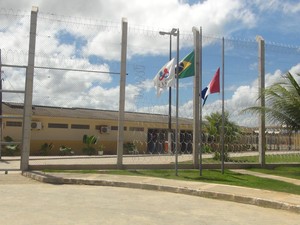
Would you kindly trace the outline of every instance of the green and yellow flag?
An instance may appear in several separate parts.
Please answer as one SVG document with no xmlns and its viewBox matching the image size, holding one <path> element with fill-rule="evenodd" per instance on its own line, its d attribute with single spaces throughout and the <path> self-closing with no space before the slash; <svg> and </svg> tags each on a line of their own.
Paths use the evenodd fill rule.
<svg viewBox="0 0 300 225">
<path fill-rule="evenodd" d="M 194 68 L 194 51 L 193 51 L 187 55 L 184 59 L 179 62 L 179 79 L 193 76 L 195 75 Z M 177 72 L 177 69 L 176 70 Z"/>
</svg>

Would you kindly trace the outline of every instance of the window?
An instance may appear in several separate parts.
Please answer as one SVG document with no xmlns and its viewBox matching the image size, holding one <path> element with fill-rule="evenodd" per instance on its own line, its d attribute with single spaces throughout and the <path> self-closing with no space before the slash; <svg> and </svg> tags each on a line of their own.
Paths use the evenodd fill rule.
<svg viewBox="0 0 300 225">
<path fill-rule="evenodd" d="M 118 130 L 118 126 L 111 126 L 111 130 L 117 131 Z"/>
<path fill-rule="evenodd" d="M 48 128 L 63 128 L 67 129 L 68 128 L 68 124 L 54 123 L 48 123 Z"/>
<path fill-rule="evenodd" d="M 119 131 L 118 130 L 118 126 L 111 126 L 111 130 Z M 128 130 L 127 129 L 126 125 L 125 127 L 124 125 L 124 131 Z"/>
<path fill-rule="evenodd" d="M 142 127 L 131 127 L 130 126 L 129 131 L 144 131 L 144 128 Z"/>
<path fill-rule="evenodd" d="M 90 126 L 89 125 L 79 124 L 71 124 L 71 129 L 90 129 Z"/>
<path fill-rule="evenodd" d="M 6 126 L 17 127 L 22 127 L 22 122 L 16 121 L 7 121 L 6 124 Z"/>
<path fill-rule="evenodd" d="M 111 125 L 110 130 L 114 131 L 118 131 L 118 126 L 112 126 Z M 96 125 L 95 129 L 98 130 L 100 130 L 102 125 Z M 128 130 L 127 129 L 126 125 L 125 127 L 124 125 L 124 131 Z"/>
</svg>

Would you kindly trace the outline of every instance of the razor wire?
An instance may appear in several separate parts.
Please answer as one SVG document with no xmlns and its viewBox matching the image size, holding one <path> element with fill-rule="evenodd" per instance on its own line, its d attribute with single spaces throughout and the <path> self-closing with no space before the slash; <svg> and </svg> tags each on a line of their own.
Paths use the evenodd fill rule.
<svg viewBox="0 0 300 225">
<path fill-rule="evenodd" d="M 36 62 L 33 98 L 35 104 L 55 107 L 86 108 L 113 110 L 118 111 L 118 88 L 119 77 L 110 75 L 109 72 L 119 71 L 120 65 L 119 61 L 121 28 L 120 23 L 90 18 L 70 17 L 44 13 L 38 13 L 38 20 Z M 169 45 L 169 37 L 159 35 L 159 30 L 167 31 L 171 29 L 129 24 L 128 35 L 128 75 L 126 79 L 126 111 L 141 113 L 141 118 L 132 124 L 128 121 L 124 149 L 125 163 L 170 163 L 174 162 L 175 128 L 175 106 L 176 88 L 172 87 L 172 100 L 171 104 L 172 114 L 172 152 L 168 150 L 167 122 L 168 118 L 168 92 L 164 91 L 161 97 L 157 98 L 153 89 L 153 78 L 164 63 L 168 61 Z M 241 110 L 251 103 L 255 106 L 258 95 L 257 81 L 257 43 L 253 40 L 242 40 L 231 38 L 225 38 L 225 109 L 229 114 L 228 119 L 236 124 L 239 128 L 239 132 L 225 128 L 225 146 L 229 157 L 241 154 L 258 155 L 257 118 L 252 115 L 240 114 Z M 6 34 L 5 38 L 15 38 L 15 45 L 6 45 L 1 37 L 2 63 L 18 65 L 27 65 L 27 49 L 28 37 L 29 15 L 11 11 L 1 11 L 0 17 L 6 19 L 1 21 L 0 30 Z M 180 144 L 179 149 L 180 161 L 189 163 L 192 159 L 193 139 L 192 133 L 193 77 L 180 80 L 179 89 L 179 108 Z M 204 131 L 201 137 L 203 142 L 202 150 L 205 159 L 217 156 L 220 149 L 220 137 L 219 128 L 215 129 L 221 122 L 219 117 L 212 129 L 207 118 L 213 114 L 221 111 L 221 94 L 210 95 L 202 111 Z M 266 42 L 266 75 L 272 78 L 279 69 L 281 74 L 285 72 L 299 61 L 299 46 L 289 46 Z M 202 49 L 203 59 L 202 88 L 208 85 L 217 68 L 221 66 L 221 38 L 206 34 L 204 29 Z M 267 148 L 271 151 L 299 151 L 299 137 L 296 133 L 289 136 L 284 133 L 285 129 L 281 128 L 279 134 L 276 130 L 267 134 Z M 23 88 L 24 84 L 15 80 L 25 80 L 25 69 L 4 68 L 4 86 L 8 88 Z M 193 35 L 187 31 L 182 31 L 180 37 L 180 59 L 193 50 Z M 4 101 L 13 102 L 22 102 L 21 95 L 13 98 L 3 95 Z M 173 37 L 172 56 L 176 57 L 176 37 Z M 109 73 L 99 75 L 92 71 L 101 71 Z M 7 33 L 11 27 L 15 27 L 14 33 Z M 106 95 L 110 91 L 113 95 Z"/>
</svg>

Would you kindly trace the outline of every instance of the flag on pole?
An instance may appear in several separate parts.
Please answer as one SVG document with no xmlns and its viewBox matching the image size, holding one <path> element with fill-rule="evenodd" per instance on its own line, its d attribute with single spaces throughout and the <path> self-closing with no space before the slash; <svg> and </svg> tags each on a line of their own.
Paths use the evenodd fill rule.
<svg viewBox="0 0 300 225">
<path fill-rule="evenodd" d="M 170 87 L 174 85 L 175 83 L 175 65 L 174 63 L 175 59 L 173 58 L 161 68 L 154 78 L 153 80 L 154 82 L 154 86 L 156 86 L 157 90 L 157 96 L 160 96 L 161 92 L 168 87 Z"/>
<path fill-rule="evenodd" d="M 190 53 L 183 59 L 179 62 L 179 79 L 188 77 L 193 76 L 195 75 L 194 68 L 194 51 L 193 51 Z M 177 72 L 177 69 L 176 70 Z"/>
<path fill-rule="evenodd" d="M 220 68 L 218 68 L 213 78 L 207 87 L 204 88 L 201 93 L 201 96 L 203 100 L 203 107 L 205 103 L 209 94 L 218 93 L 220 93 Z"/>
</svg>

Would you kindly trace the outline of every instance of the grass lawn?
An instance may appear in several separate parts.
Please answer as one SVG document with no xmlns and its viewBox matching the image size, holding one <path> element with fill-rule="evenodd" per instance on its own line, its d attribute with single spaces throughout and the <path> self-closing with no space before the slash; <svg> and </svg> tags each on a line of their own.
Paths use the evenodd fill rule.
<svg viewBox="0 0 300 225">
<path fill-rule="evenodd" d="M 130 175 L 147 176 L 163 178 L 170 179 L 185 180 L 189 181 L 202 182 L 215 183 L 232 185 L 248 187 L 269 190 L 291 193 L 300 195 L 300 186 L 295 185 L 280 181 L 270 179 L 255 177 L 255 176 L 239 174 L 225 169 L 225 173 L 223 174 L 218 170 L 202 170 L 202 176 L 199 176 L 199 170 L 178 170 L 178 176 L 175 176 L 174 170 L 134 170 L 132 171 L 107 171 L 107 173 L 112 174 Z"/>
<path fill-rule="evenodd" d="M 292 162 L 296 163 L 300 163 L 300 154 L 281 154 L 275 155 L 277 154 L 266 154 L 265 159 L 266 159 L 266 163 L 288 163 Z M 254 163 L 258 163 L 259 161 L 259 156 L 242 156 L 240 157 L 230 157 L 231 161 L 234 162 L 239 162 Z"/>
<path fill-rule="evenodd" d="M 266 163 L 300 163 L 300 153 L 298 154 L 276 154 L 266 155 L 265 157 Z M 256 156 L 246 156 L 230 157 L 228 162 L 235 163 L 259 163 L 259 157 L 258 155 Z M 220 160 L 216 160 L 212 158 L 203 158 L 202 161 L 203 164 L 221 164 L 221 162 Z M 181 164 L 183 164 L 192 163 L 191 159 L 187 161 L 181 162 Z"/>
<path fill-rule="evenodd" d="M 253 168 L 249 170 L 254 171 L 262 173 L 270 174 L 274 175 L 288 177 L 288 178 L 299 179 L 300 181 L 300 167 L 277 167 L 273 169 L 261 169 Z"/>
<path fill-rule="evenodd" d="M 198 170 L 178 170 L 178 176 L 175 176 L 175 170 L 110 170 L 106 171 L 86 170 L 83 171 L 74 171 L 72 172 L 87 173 L 101 173 L 125 175 L 146 176 L 156 177 L 168 179 L 184 180 L 188 181 L 201 182 L 215 183 L 248 187 L 268 190 L 291 193 L 300 195 L 300 186 L 276 180 L 261 178 L 249 175 L 240 174 L 226 169 L 224 174 L 221 174 L 220 170 L 203 170 L 201 177 Z M 267 173 L 275 175 L 288 177 L 296 179 L 300 179 L 300 167 L 278 167 L 272 170 L 262 169 L 251 169 L 251 170 L 263 173 Z M 300 154 L 277 155 L 273 154 L 274 155 L 266 155 L 266 163 L 281 163 L 296 162 L 300 163 Z M 231 157 L 230 162 L 258 163 L 258 156 L 243 156 L 241 157 Z M 202 163 L 220 163 L 220 161 L 209 159 L 203 159 Z M 48 171 L 47 172 L 71 172 L 69 171 Z M 182 163 L 192 163 L 191 161 Z"/>
<path fill-rule="evenodd" d="M 300 163 L 300 153 L 296 154 L 266 154 L 265 159 L 267 164 L 268 163 Z M 247 156 L 231 157 L 229 162 L 238 163 L 258 163 L 259 161 L 259 157 L 258 155 L 256 156 Z M 220 161 L 219 160 L 215 160 L 211 158 L 207 158 L 209 159 L 203 159 L 203 163 L 220 163 Z M 192 163 L 191 160 L 190 163 Z"/>
</svg>

